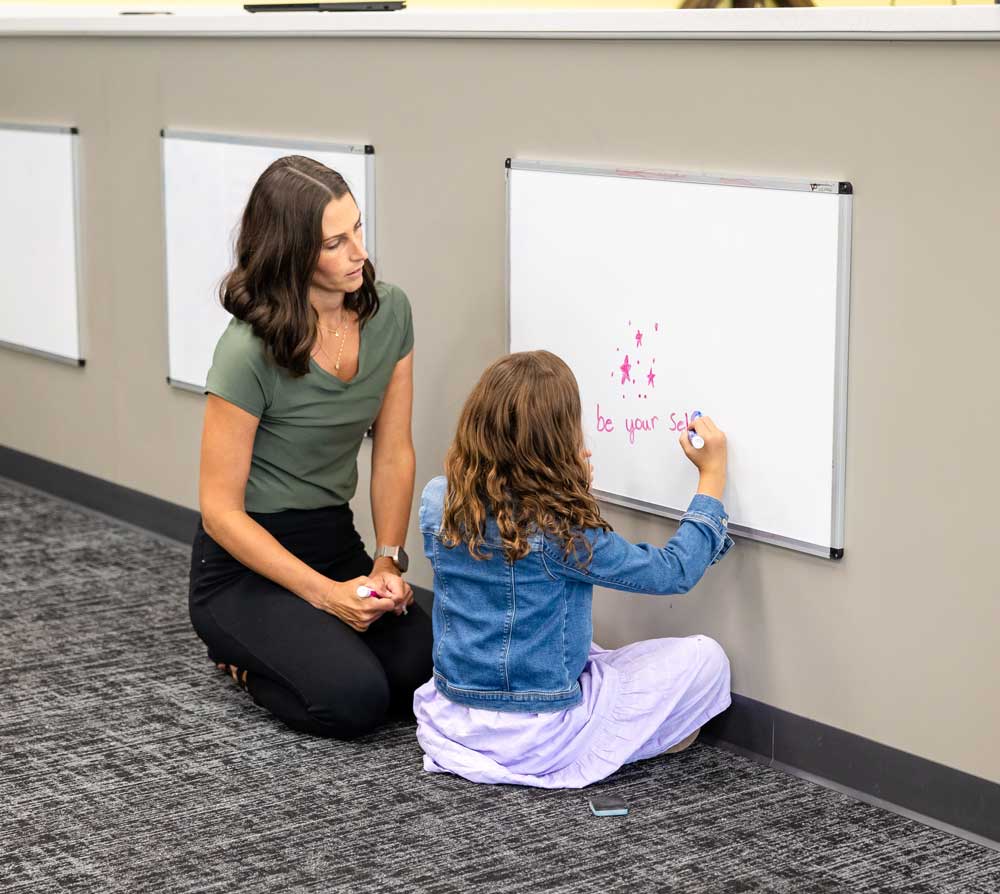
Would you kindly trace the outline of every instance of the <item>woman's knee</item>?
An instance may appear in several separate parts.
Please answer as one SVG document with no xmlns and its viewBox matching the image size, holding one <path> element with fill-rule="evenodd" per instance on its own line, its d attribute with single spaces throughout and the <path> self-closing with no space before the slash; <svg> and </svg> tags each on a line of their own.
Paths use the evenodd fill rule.
<svg viewBox="0 0 1000 894">
<path fill-rule="evenodd" d="M 431 677 L 433 672 L 433 635 L 430 619 L 419 606 L 413 606 L 407 619 L 399 624 L 397 633 L 381 642 L 375 651 L 393 690 L 407 690 L 409 695 Z"/>
<path fill-rule="evenodd" d="M 407 690 L 410 694 L 430 679 L 433 674 L 433 661 L 430 647 L 424 652 L 411 655 L 398 670 L 398 682 L 401 688 Z"/>
<path fill-rule="evenodd" d="M 351 679 L 347 687 L 331 687 L 307 706 L 307 711 L 323 729 L 323 735 L 344 740 L 357 738 L 373 731 L 385 720 L 390 704 L 390 691 L 387 681 L 383 678 L 371 680 Z"/>
</svg>

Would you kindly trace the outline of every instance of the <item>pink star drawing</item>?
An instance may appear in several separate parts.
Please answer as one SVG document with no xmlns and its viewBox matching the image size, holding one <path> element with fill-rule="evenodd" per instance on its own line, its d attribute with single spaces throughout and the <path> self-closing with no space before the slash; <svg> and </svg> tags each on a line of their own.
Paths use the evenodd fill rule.
<svg viewBox="0 0 1000 894">
<path fill-rule="evenodd" d="M 655 374 L 651 368 L 647 375 L 647 384 L 651 387 L 655 387 L 654 381 L 655 379 Z"/>
<path fill-rule="evenodd" d="M 641 331 L 637 330 L 635 334 L 636 347 L 639 348 L 642 346 L 642 341 L 643 335 Z"/>
<path fill-rule="evenodd" d="M 631 365 L 629 361 L 628 355 L 626 355 L 623 363 L 620 367 L 622 374 L 621 384 L 632 381 L 630 374 Z"/>
</svg>

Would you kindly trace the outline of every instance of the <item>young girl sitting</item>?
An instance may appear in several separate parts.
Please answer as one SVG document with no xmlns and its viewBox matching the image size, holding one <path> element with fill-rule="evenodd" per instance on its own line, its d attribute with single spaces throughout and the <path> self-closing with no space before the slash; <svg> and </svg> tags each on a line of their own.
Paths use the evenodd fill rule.
<svg viewBox="0 0 1000 894">
<path fill-rule="evenodd" d="M 700 485 L 673 538 L 663 547 L 628 542 L 610 529 L 589 489 L 592 476 L 582 432 L 581 405 L 575 376 L 563 361 L 547 351 L 510 354 L 488 368 L 466 402 L 446 463 L 446 476 L 433 479 L 424 490 L 419 515 L 425 551 L 434 565 L 434 675 L 413 697 L 426 771 L 454 773 L 475 782 L 519 784 L 549 788 L 582 787 L 606 777 L 625 764 L 688 747 L 704 723 L 730 705 L 729 661 L 718 643 L 704 636 L 650 640 L 609 651 L 592 644 L 591 599 L 594 584 L 638 594 L 685 594 L 731 546 L 722 499 L 726 472 L 726 438 L 707 416 L 692 422 L 705 447 L 695 450 L 684 431 L 679 444 L 700 472 Z"/>
</svg>

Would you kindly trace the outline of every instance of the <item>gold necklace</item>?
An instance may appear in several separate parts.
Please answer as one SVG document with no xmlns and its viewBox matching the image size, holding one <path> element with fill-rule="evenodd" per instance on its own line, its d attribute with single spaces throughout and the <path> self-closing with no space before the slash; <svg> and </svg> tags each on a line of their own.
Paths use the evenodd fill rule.
<svg viewBox="0 0 1000 894">
<path fill-rule="evenodd" d="M 339 372 L 341 364 L 341 358 L 346 340 L 347 328 L 345 324 L 343 329 L 343 333 L 341 337 L 340 345 L 334 365 L 335 372 Z M 328 360 L 333 360 L 332 359 L 322 346 L 321 340 L 317 345 L 317 346 L 322 353 L 326 356 Z M 321 326 L 318 328 L 328 331 L 335 331 Z"/>
<path fill-rule="evenodd" d="M 336 337 L 340 337 L 341 326 L 346 330 L 349 324 L 349 319 L 342 319 L 341 322 L 337 328 L 333 329 L 321 325 L 317 322 L 318 328 L 331 333 Z"/>
</svg>

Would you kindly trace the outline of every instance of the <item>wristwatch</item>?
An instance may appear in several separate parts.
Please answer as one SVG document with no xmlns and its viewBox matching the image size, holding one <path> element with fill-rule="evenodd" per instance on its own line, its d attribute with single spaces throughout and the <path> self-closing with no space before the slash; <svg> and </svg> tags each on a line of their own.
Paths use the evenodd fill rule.
<svg viewBox="0 0 1000 894">
<path fill-rule="evenodd" d="M 388 557 L 392 559 L 399 569 L 401 573 L 407 573 L 409 562 L 409 557 L 405 550 L 402 546 L 379 546 L 376 550 L 374 558 Z"/>
</svg>

